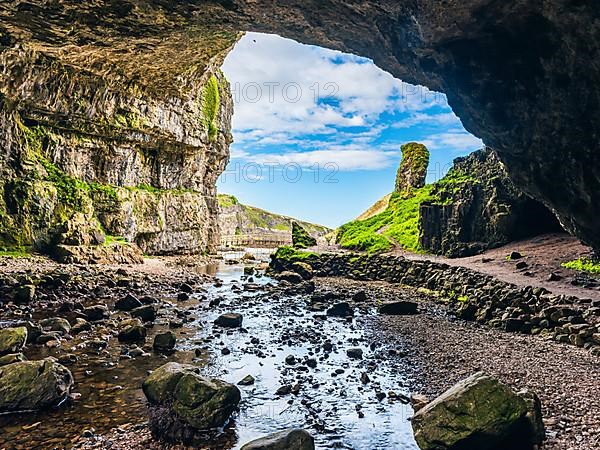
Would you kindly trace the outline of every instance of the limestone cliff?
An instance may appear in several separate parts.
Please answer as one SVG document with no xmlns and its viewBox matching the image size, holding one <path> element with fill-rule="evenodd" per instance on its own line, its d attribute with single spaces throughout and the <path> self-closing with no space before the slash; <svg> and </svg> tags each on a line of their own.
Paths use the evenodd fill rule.
<svg viewBox="0 0 600 450">
<path fill-rule="evenodd" d="M 398 246 L 411 251 L 426 252 L 454 257 L 473 255 L 492 247 L 498 246 L 515 240 L 548 232 L 561 232 L 562 228 L 555 216 L 543 205 L 520 191 L 510 180 L 502 163 L 491 149 L 483 149 L 463 158 L 457 158 L 448 174 L 437 182 L 420 187 L 406 187 L 387 196 L 356 220 L 344 225 L 338 230 L 337 241 L 344 248 L 374 252 L 386 251 Z M 404 159 L 400 168 L 407 166 Z"/>
<path fill-rule="evenodd" d="M 161 92 L 138 80 L 100 72 L 97 67 L 72 64 L 48 52 L 4 42 L 0 49 L 0 139 L 0 247 L 32 247 L 44 251 L 50 251 L 60 245 L 107 245 L 124 240 L 136 244 L 146 253 L 155 254 L 198 252 L 215 249 L 218 242 L 216 180 L 226 165 L 229 154 L 232 102 L 228 84 L 219 69 L 224 57 L 237 38 L 232 34 L 215 38 L 213 54 L 181 77 L 180 84 Z"/>
<path fill-rule="evenodd" d="M 477 254 L 489 248 L 505 244 L 516 240 L 549 232 L 561 232 L 562 228 L 555 216 L 543 205 L 520 191 L 510 180 L 503 165 L 491 149 L 483 149 L 463 158 L 456 159 L 451 170 L 440 182 L 433 184 L 430 194 L 431 199 L 424 201 L 419 208 L 419 241 L 422 248 L 430 252 L 455 257 Z"/>
<path fill-rule="evenodd" d="M 243 246 L 250 245 L 254 242 L 263 241 L 267 244 L 272 241 L 273 246 L 280 245 L 288 245 L 292 243 L 292 227 L 295 222 L 299 223 L 314 239 L 319 238 L 330 232 L 329 228 L 295 219 L 290 217 L 272 213 L 259 208 L 242 204 L 233 195 L 219 194 L 219 227 L 223 247 L 239 245 Z"/>
</svg>

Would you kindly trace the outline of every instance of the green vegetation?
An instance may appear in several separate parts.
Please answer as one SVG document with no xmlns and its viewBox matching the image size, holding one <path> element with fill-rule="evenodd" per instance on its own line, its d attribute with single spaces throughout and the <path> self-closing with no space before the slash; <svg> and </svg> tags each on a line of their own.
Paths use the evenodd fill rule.
<svg viewBox="0 0 600 450">
<path fill-rule="evenodd" d="M 448 204 L 452 202 L 456 193 L 460 192 L 464 187 L 466 183 L 478 183 L 474 178 L 457 170 L 451 170 L 446 176 L 437 182 L 420 188 L 415 188 L 402 192 L 393 192 L 386 210 L 365 220 L 356 220 L 344 225 L 338 229 L 337 242 L 343 248 L 368 252 L 369 254 L 389 251 L 396 245 L 413 252 L 425 252 L 419 243 L 420 231 L 419 227 L 420 213 L 420 206 L 425 203 Z"/>
<path fill-rule="evenodd" d="M 209 139 L 213 142 L 216 138 L 219 131 L 217 120 L 220 103 L 219 82 L 215 75 L 212 75 L 202 90 L 202 111 L 204 124 L 208 131 Z"/>
<path fill-rule="evenodd" d="M 405 144 L 401 148 L 403 157 L 399 168 L 397 172 L 396 183 L 396 191 L 399 192 L 408 190 L 411 188 L 418 188 L 423 186 L 429 163 L 430 154 L 425 145 L 413 142 Z"/>
<path fill-rule="evenodd" d="M 308 259 L 313 258 L 318 258 L 318 255 L 316 253 L 304 251 L 300 251 L 290 246 L 283 246 L 278 248 L 274 256 L 276 259 L 283 260 L 291 262 L 304 262 Z"/>
<path fill-rule="evenodd" d="M 287 223 L 279 223 L 274 226 L 273 229 L 280 231 L 290 231 L 290 225 Z"/>
<path fill-rule="evenodd" d="M 562 266 L 568 269 L 595 274 L 600 274 L 600 261 L 587 258 L 581 258 L 579 259 L 563 263 Z"/>
<path fill-rule="evenodd" d="M 106 235 L 104 245 L 106 246 L 110 246 L 116 244 L 122 245 L 128 243 L 126 239 L 124 237 L 118 236 Z"/>
<path fill-rule="evenodd" d="M 0 248 L 0 257 L 23 258 L 31 256 L 30 249 L 25 247 L 12 247 L 10 248 Z"/>
<path fill-rule="evenodd" d="M 298 223 L 295 220 L 292 224 L 292 240 L 294 248 L 301 249 L 311 247 L 316 245 L 317 241 Z"/>
<path fill-rule="evenodd" d="M 218 203 L 221 208 L 229 208 L 239 204 L 238 200 L 235 196 L 226 194 L 218 194 L 217 199 L 218 199 Z"/>
</svg>

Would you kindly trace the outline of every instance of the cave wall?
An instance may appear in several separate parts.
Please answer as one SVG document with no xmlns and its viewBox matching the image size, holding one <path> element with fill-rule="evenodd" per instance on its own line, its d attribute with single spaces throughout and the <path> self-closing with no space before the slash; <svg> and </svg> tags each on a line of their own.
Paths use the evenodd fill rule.
<svg viewBox="0 0 600 450">
<path fill-rule="evenodd" d="M 6 47 L 31 48 L 102 78 L 125 83 L 133 82 L 161 98 L 181 95 L 193 71 L 203 72 L 203 61 L 215 55 L 215 38 L 242 30 L 268 31 L 299 40 L 372 58 L 375 63 L 401 79 L 447 93 L 448 101 L 467 128 L 496 151 L 517 186 L 555 211 L 564 226 L 594 248 L 600 249 L 600 159 L 595 156 L 600 134 L 600 124 L 596 119 L 600 109 L 600 10 L 593 0 L 443 0 L 285 0 L 244 0 L 184 1 L 166 0 L 81 2 L 73 0 L 10 0 L 0 4 L 0 43 Z"/>
<path fill-rule="evenodd" d="M 426 251 L 451 257 L 462 257 L 476 255 L 488 249 L 500 246 L 511 242 L 545 233 L 563 232 L 562 227 L 553 213 L 542 204 L 520 191 L 509 178 L 504 166 L 493 151 L 487 148 L 475 152 L 466 157 L 456 159 L 448 174 L 438 182 L 433 184 L 431 196 L 437 200 L 424 202 L 419 209 L 419 244 Z"/>
<path fill-rule="evenodd" d="M 237 37 L 232 34 L 213 48 L 214 55 L 202 66 L 188 73 L 184 90 L 157 93 L 132 81 L 96 74 L 63 61 L 51 54 L 17 46 L 0 46 L 0 136 L 2 140 L 0 166 L 0 247 L 29 247 L 51 252 L 64 245 L 80 246 L 107 245 L 122 241 L 137 244 L 144 253 L 152 254 L 192 253 L 216 250 L 218 243 L 216 180 L 227 164 L 233 106 L 228 83 L 218 68 Z"/>
</svg>

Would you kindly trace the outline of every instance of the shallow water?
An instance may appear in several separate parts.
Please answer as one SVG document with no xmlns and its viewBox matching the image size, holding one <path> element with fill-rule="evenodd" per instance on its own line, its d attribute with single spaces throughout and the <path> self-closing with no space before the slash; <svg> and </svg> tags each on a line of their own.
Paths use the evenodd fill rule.
<svg viewBox="0 0 600 450">
<path fill-rule="evenodd" d="M 417 449 L 408 419 L 412 414 L 411 407 L 387 398 L 380 402 L 375 395 L 376 391 L 408 394 L 404 369 L 399 362 L 383 357 L 383 349 L 373 345 L 375 317 L 369 309 L 357 313 L 352 320 L 326 318 L 323 312 L 311 312 L 306 307 L 306 296 L 267 298 L 260 291 L 235 294 L 231 291 L 232 284 L 243 285 L 243 265 L 219 265 L 217 275 L 223 282 L 222 286 L 209 288 L 206 302 L 194 298 L 178 307 L 193 307 L 195 321 L 178 330 L 177 353 L 168 357 L 156 355 L 124 361 L 119 360 L 120 346 L 115 338 L 111 339 L 107 355 L 87 355 L 77 338 L 68 344 L 81 360 L 71 368 L 76 381 L 75 392 L 81 393 L 81 399 L 54 411 L 0 417 L 0 448 L 64 448 L 78 439 L 83 430 L 93 428 L 100 434 L 123 424 L 144 422 L 146 415 L 145 400 L 140 386 L 148 371 L 169 361 L 192 362 L 203 367 L 206 374 L 236 383 L 250 373 L 257 380 L 253 386 L 243 387 L 240 411 L 221 435 L 207 446 L 211 448 L 237 448 L 253 438 L 292 426 L 307 428 L 315 436 L 318 448 L 378 449 Z M 211 323 L 219 315 L 230 310 L 244 314 L 244 328 L 249 332 L 214 330 Z M 316 369 L 308 369 L 303 364 L 285 365 L 286 355 L 316 357 L 319 361 Z M 283 384 L 294 384 L 299 381 L 302 385 L 299 394 L 279 397 L 274 392 Z M 363 360 L 351 360 L 346 355 L 346 348 L 361 347 L 364 353 Z M 325 337 L 334 344 L 334 351 L 324 358 L 320 346 Z M 149 330 L 148 342 L 152 342 L 153 334 L 168 328 L 164 323 Z M 38 359 L 52 351 L 28 352 L 29 359 Z M 371 382 L 364 386 L 359 379 L 362 372 L 368 372 Z M 221 303 L 218 308 L 208 308 L 208 301 L 220 297 Z M 266 276 L 255 280 L 257 284 L 273 283 Z M 223 346 L 231 350 L 231 355 L 221 356 Z M 195 349 L 203 349 L 200 358 L 195 358 Z M 260 344 L 251 344 L 252 337 L 259 338 Z M 358 418 L 358 409 L 363 413 L 363 418 Z"/>
</svg>

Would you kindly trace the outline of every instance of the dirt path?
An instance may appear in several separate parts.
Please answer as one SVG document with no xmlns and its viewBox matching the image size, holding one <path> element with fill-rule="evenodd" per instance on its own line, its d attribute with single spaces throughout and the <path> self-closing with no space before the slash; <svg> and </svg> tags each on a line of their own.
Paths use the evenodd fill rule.
<svg viewBox="0 0 600 450">
<path fill-rule="evenodd" d="M 548 234 L 509 244 L 495 249 L 489 250 L 480 255 L 471 257 L 451 259 L 443 256 L 416 254 L 399 248 L 389 254 L 400 255 L 413 260 L 426 260 L 464 267 L 495 277 L 502 281 L 508 282 L 520 286 L 528 286 L 543 287 L 555 294 L 596 299 L 600 298 L 600 281 L 592 277 L 561 267 L 562 263 L 591 255 L 591 249 L 585 246 L 575 238 L 566 234 Z M 317 252 L 336 252 L 345 251 L 336 246 L 329 246 L 310 249 Z M 524 257 L 517 261 L 507 260 L 507 256 L 514 251 L 521 253 Z M 517 262 L 527 262 L 527 267 L 523 269 L 516 269 Z M 549 281 L 550 273 L 558 276 L 556 281 Z"/>
</svg>

